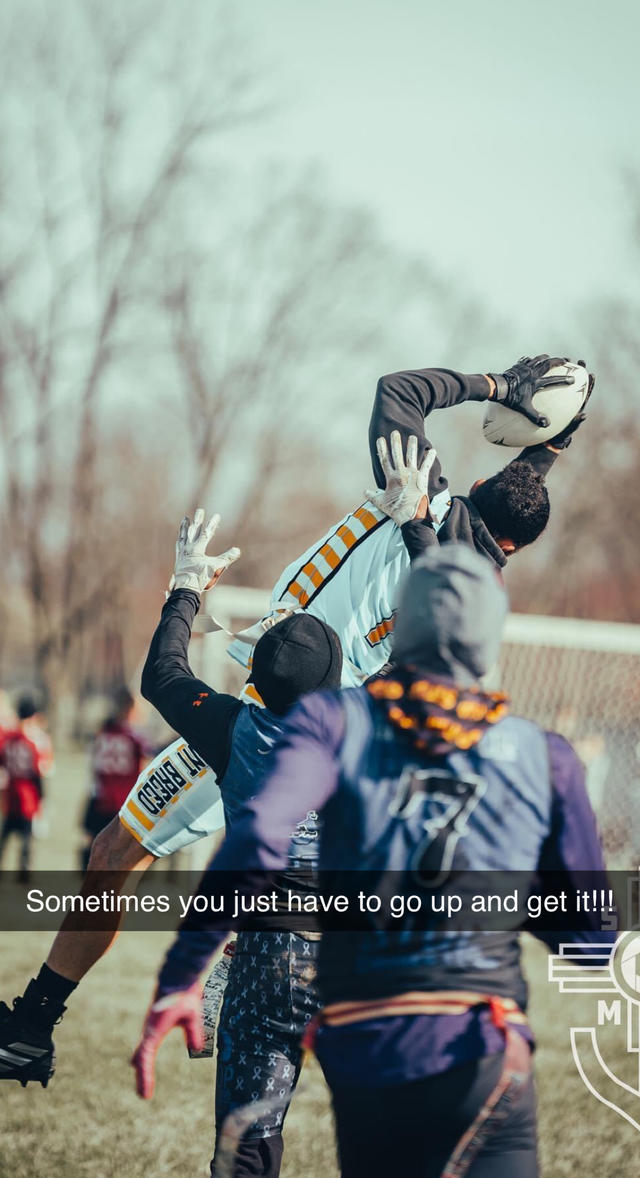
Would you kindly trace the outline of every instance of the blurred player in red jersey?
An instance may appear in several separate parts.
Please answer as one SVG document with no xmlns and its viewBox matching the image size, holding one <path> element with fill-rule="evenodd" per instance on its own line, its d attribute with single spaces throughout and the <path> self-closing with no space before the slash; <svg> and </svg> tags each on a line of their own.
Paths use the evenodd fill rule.
<svg viewBox="0 0 640 1178">
<path fill-rule="evenodd" d="M 42 776 L 46 779 L 53 775 L 55 768 L 53 744 L 47 728 L 46 718 L 41 710 L 37 708 L 33 715 L 24 722 L 24 733 L 36 746 L 40 754 L 40 769 Z"/>
<path fill-rule="evenodd" d="M 28 882 L 29 876 L 34 819 L 41 810 L 43 795 L 43 777 L 46 767 L 42 762 L 46 755 L 33 738 L 29 723 L 38 712 L 33 698 L 25 695 L 19 699 L 16 707 L 17 723 L 0 737 L 0 766 L 4 772 L 6 782 L 3 797 L 4 819 L 0 836 L 0 864 L 9 837 L 15 833 L 22 839 L 19 864 L 21 882 Z"/>
<path fill-rule="evenodd" d="M 117 815 L 128 796 L 151 752 L 145 741 L 133 728 L 131 722 L 135 706 L 135 700 L 127 688 L 123 687 L 115 694 L 113 711 L 94 737 L 91 755 L 93 782 L 93 790 L 84 815 L 83 827 L 88 838 L 81 854 L 83 871 L 87 868 L 92 843 L 97 834 Z"/>
</svg>

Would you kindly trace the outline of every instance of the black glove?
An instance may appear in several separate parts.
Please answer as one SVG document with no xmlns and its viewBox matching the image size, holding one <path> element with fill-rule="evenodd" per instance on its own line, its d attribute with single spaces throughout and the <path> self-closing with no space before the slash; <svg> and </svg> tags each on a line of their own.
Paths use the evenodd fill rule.
<svg viewBox="0 0 640 1178">
<path fill-rule="evenodd" d="M 586 415 L 582 410 L 561 432 L 551 439 L 544 443 L 545 446 L 558 450 L 564 450 L 570 445 L 573 439 L 573 435 L 586 418 Z"/>
<path fill-rule="evenodd" d="M 489 374 L 495 382 L 496 388 L 494 399 L 509 408 L 521 413 L 537 426 L 546 427 L 549 423 L 547 418 L 535 410 L 532 399 L 534 394 L 544 388 L 560 385 L 573 384 L 573 376 L 547 376 L 550 369 L 564 363 L 563 358 L 552 358 L 544 354 L 531 359 L 525 356 L 502 374 Z"/>
<path fill-rule="evenodd" d="M 595 376 L 589 373 L 588 389 L 583 408 L 569 424 L 553 438 L 548 441 L 546 445 L 558 450 L 564 450 L 570 445 L 573 439 L 573 435 L 586 418 L 586 414 L 584 409 L 593 391 L 595 383 Z M 586 368 L 586 363 L 582 360 L 578 361 L 579 366 Z"/>
</svg>

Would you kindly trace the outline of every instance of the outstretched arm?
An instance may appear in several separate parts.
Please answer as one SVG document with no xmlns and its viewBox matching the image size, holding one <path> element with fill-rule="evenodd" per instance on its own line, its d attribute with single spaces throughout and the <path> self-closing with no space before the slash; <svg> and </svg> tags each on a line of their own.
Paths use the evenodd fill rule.
<svg viewBox="0 0 640 1178">
<path fill-rule="evenodd" d="M 466 375 L 447 369 L 428 369 L 403 372 L 381 378 L 378 383 L 369 432 L 370 449 L 376 481 L 379 486 L 384 486 L 384 474 L 375 448 L 378 437 L 389 438 L 393 430 L 399 431 L 404 448 L 411 433 L 418 437 L 418 463 L 430 445 L 424 434 L 424 420 L 434 409 L 445 408 L 471 400 L 480 401 L 494 399 L 540 425 L 547 425 L 547 420 L 536 411 L 533 401 L 534 394 L 542 389 L 572 382 L 573 378 L 549 374 L 550 370 L 563 362 L 561 358 L 541 354 L 533 359 L 525 357 L 502 373 Z M 445 490 L 447 485 L 437 459 L 432 468 L 429 483 L 430 498 Z M 535 464 L 543 459 L 550 467 L 553 457 L 531 455 Z M 567 445 L 562 435 L 548 444 Z"/>
<path fill-rule="evenodd" d="M 155 705 L 168 722 L 186 738 L 220 775 L 226 763 L 230 736 L 237 711 L 243 706 L 235 697 L 220 694 L 194 677 L 188 662 L 188 646 L 193 620 L 199 607 L 200 591 L 230 563 L 236 549 L 219 557 L 205 557 L 206 543 L 215 530 L 215 516 L 206 535 L 200 512 L 198 529 L 194 520 L 190 542 L 188 521 L 182 520 L 176 551 L 175 583 L 185 587 L 175 588 L 165 604 L 160 622 L 152 640 L 142 679 L 143 694 Z M 68 913 L 52 945 L 47 961 L 49 968 L 69 980 L 80 981 L 116 939 L 125 908 L 115 914 L 96 912 L 89 919 L 82 913 Z M 154 859 L 116 818 L 97 837 L 92 847 L 89 868 L 82 885 L 82 896 L 100 895 L 105 888 L 119 894 L 135 887 L 137 880 L 133 874 L 146 870 Z"/>
<path fill-rule="evenodd" d="M 143 696 L 153 704 L 171 727 L 187 740 L 211 767 L 220 779 L 228 762 L 230 737 L 239 708 L 243 706 L 235 697 L 219 692 L 194 676 L 188 661 L 188 647 L 194 618 L 199 608 L 201 592 L 218 580 L 224 569 L 238 557 L 239 549 L 232 549 L 218 557 L 206 557 L 206 547 L 215 531 L 219 517 L 213 516 L 207 527 L 203 527 L 203 513 L 198 511 L 191 526 L 186 518 L 182 521 L 176 547 L 176 565 L 172 580 L 175 586 L 164 606 L 160 622 L 154 634 L 143 671 L 141 686 Z"/>
<path fill-rule="evenodd" d="M 431 412 L 469 401 L 484 401 L 490 398 L 494 384 L 491 378 L 483 374 L 469 376 L 447 369 L 424 369 L 401 372 L 381 377 L 378 382 L 369 429 L 369 443 L 375 479 L 379 487 L 385 487 L 384 473 L 377 451 L 377 442 L 380 437 L 389 440 L 392 432 L 398 431 L 405 451 L 410 436 L 415 435 L 418 440 L 417 462 L 419 466 L 430 445 L 425 435 L 424 420 Z M 431 498 L 447 488 L 447 482 L 441 472 L 440 464 L 437 459 L 429 472 L 429 494 Z"/>
</svg>

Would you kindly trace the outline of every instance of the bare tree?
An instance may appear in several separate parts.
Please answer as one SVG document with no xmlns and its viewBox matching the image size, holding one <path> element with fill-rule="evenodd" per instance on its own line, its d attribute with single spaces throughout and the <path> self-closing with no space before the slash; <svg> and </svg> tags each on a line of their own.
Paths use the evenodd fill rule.
<svg viewBox="0 0 640 1178">
<path fill-rule="evenodd" d="M 276 562 L 279 539 L 301 534 L 294 505 L 304 505 L 308 545 L 324 515 L 324 531 L 332 517 L 316 510 L 317 501 L 338 506 L 350 482 L 341 477 L 345 462 L 360 473 L 357 492 L 370 479 L 366 429 L 376 381 L 398 355 L 401 365 L 445 362 L 456 354 L 462 367 L 482 331 L 489 335 L 487 318 L 425 262 L 419 265 L 386 245 L 375 223 L 362 210 L 336 207 L 313 172 L 299 179 L 267 169 L 253 178 L 261 199 L 243 204 L 232 186 L 221 221 L 222 239 L 210 241 L 205 256 L 197 243 L 185 250 L 188 228 L 178 236 L 181 250 L 169 252 L 164 293 L 176 376 L 181 388 L 181 415 L 188 425 L 191 499 L 193 503 L 232 480 L 235 489 L 226 515 L 236 524 L 238 541 L 257 543 L 259 530 L 267 525 Z M 263 584 L 277 571 L 272 560 L 261 563 Z M 236 575 L 248 576 L 246 562 Z"/>
<path fill-rule="evenodd" d="M 47 5 L 32 5 L 25 22 L 17 6 L 5 15 L 3 71 L 9 94 L 0 166 L 3 231 L 0 256 L 0 422 L 2 426 L 4 527 L 31 606 L 36 671 L 49 686 L 68 666 L 70 650 L 111 596 L 118 551 L 95 561 L 102 511 L 97 498 L 101 413 L 124 369 L 135 325 L 154 334 L 150 295 L 158 248 L 171 208 L 187 181 L 205 169 L 205 151 L 215 137 L 257 114 L 259 106 L 246 53 L 235 53 L 235 31 L 220 6 L 189 5 L 192 23 L 189 37 L 175 5 L 145 2 L 107 5 L 88 0 L 58 4 L 54 23 Z"/>
<path fill-rule="evenodd" d="M 637 555 L 640 545 L 640 507 L 636 491 L 640 461 L 640 431 L 637 408 L 639 401 L 637 374 L 640 361 L 640 288 L 617 300 L 600 299 L 585 312 L 586 336 L 591 340 L 589 363 L 596 375 L 596 386 L 585 421 L 566 456 L 562 455 L 549 479 L 553 512 L 549 530 L 538 552 L 519 559 L 513 585 L 515 607 L 535 612 L 640 623 L 640 578 Z M 635 210 L 629 248 L 638 254 L 640 246 L 640 183 L 636 174 L 625 177 L 631 206 Z"/>
<path fill-rule="evenodd" d="M 62 0 L 51 23 L 49 6 L 34 0 L 25 21 L 17 4 L 4 15 L 5 133 L 0 139 L 0 509 L 7 559 L 1 572 L 10 650 L 23 652 L 24 602 L 28 610 L 35 669 L 53 697 L 133 671 L 161 600 L 175 521 L 188 504 L 221 505 L 246 555 L 234 576 L 263 584 L 352 504 L 352 488 L 368 481 L 366 426 L 376 377 L 394 367 L 466 361 L 488 329 L 485 317 L 434 270 L 387 247 L 376 224 L 360 210 L 337 207 L 315 172 L 293 176 L 279 165 L 246 171 L 228 149 L 228 133 L 265 115 L 265 87 L 248 43 L 219 4 Z"/>
</svg>

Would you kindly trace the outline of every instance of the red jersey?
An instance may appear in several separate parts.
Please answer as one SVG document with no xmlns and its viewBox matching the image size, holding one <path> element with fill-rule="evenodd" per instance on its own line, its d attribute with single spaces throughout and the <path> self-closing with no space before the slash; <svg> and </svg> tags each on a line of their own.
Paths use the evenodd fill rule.
<svg viewBox="0 0 640 1178">
<path fill-rule="evenodd" d="M 22 730 L 25 736 L 34 743 L 40 754 L 39 767 L 41 775 L 45 778 L 51 776 L 54 770 L 54 756 L 52 742 L 48 733 L 34 717 L 23 721 Z"/>
<path fill-rule="evenodd" d="M 119 811 L 136 781 L 149 751 L 143 741 L 128 724 L 115 721 L 107 721 L 95 736 L 92 751 L 92 765 L 94 781 L 94 805 L 99 812 L 114 814 Z"/>
<path fill-rule="evenodd" d="M 41 808 L 42 794 L 42 777 L 41 752 L 33 741 L 19 729 L 6 731 L 0 739 L 0 764 L 5 770 L 8 779 L 4 795 L 4 811 L 9 816 L 31 820 Z"/>
</svg>

